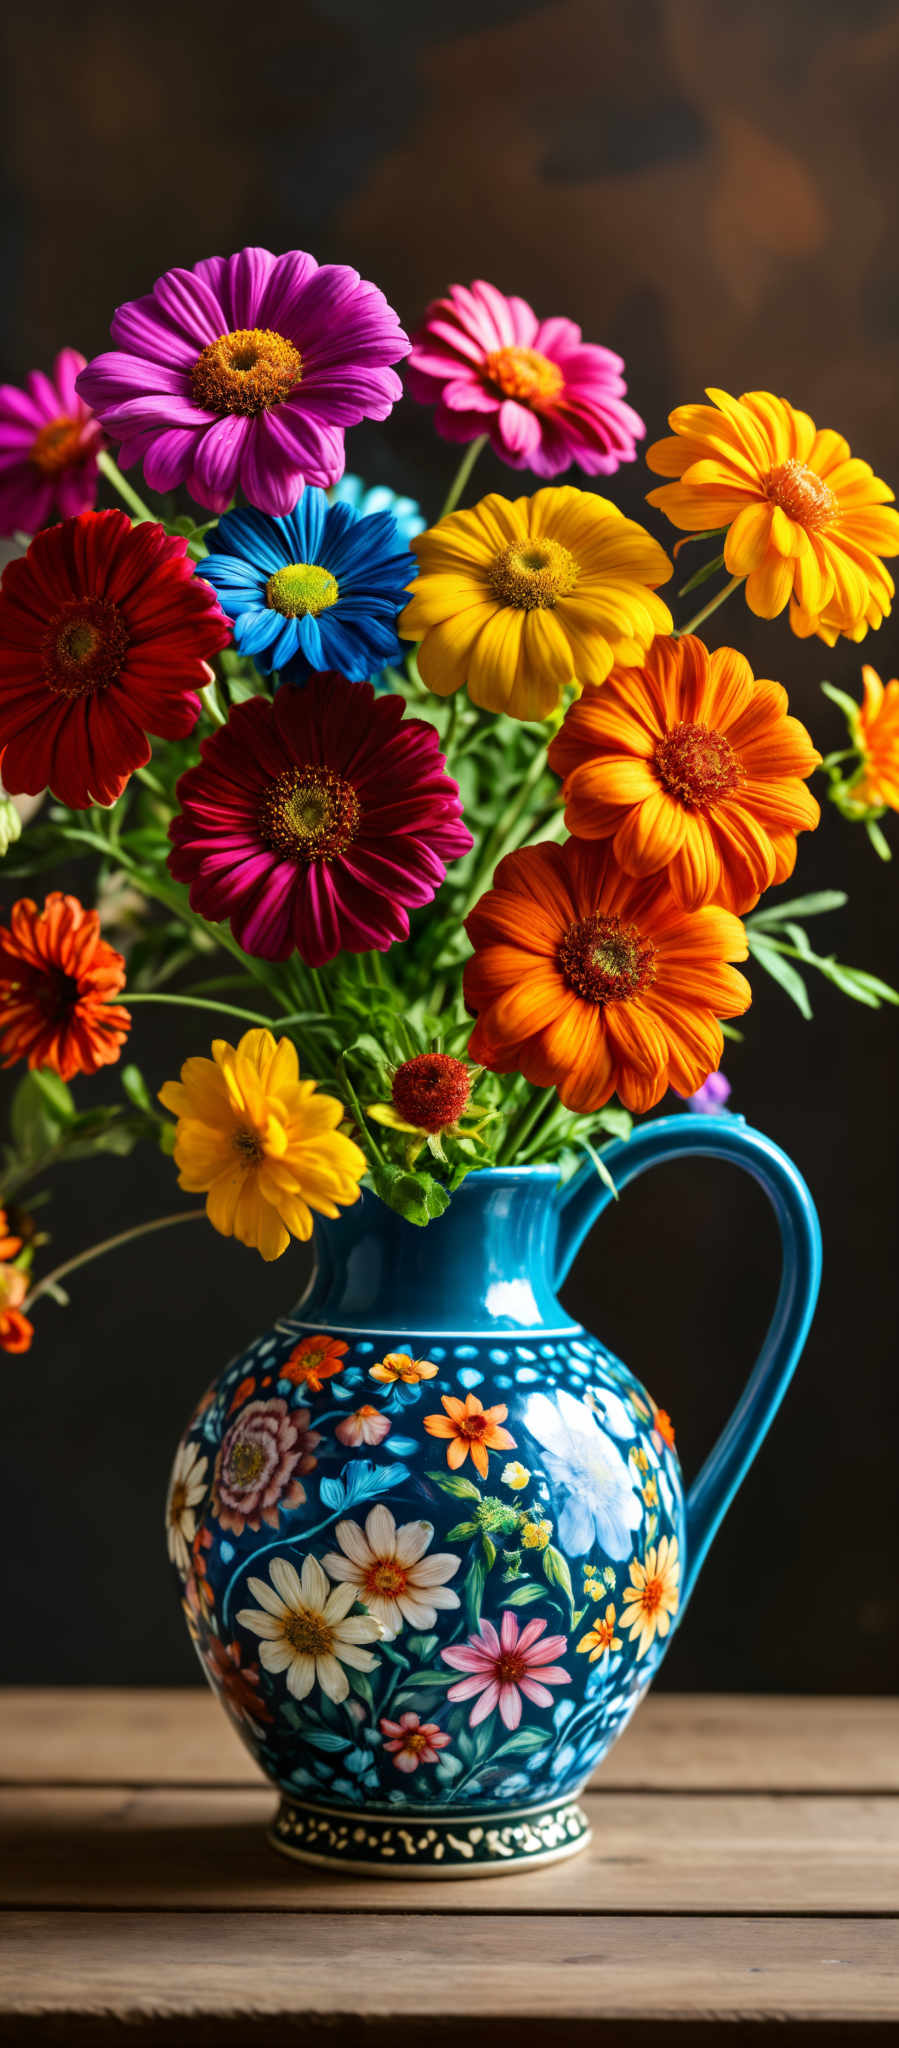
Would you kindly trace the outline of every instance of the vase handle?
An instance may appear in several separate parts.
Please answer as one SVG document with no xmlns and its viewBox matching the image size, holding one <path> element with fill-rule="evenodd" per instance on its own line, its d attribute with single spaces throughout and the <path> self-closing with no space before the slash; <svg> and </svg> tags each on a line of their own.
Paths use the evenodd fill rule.
<svg viewBox="0 0 899 2048">
<path fill-rule="evenodd" d="M 821 1273 L 821 1239 L 817 1213 L 806 1183 L 788 1156 L 762 1134 L 729 1113 L 711 1117 L 690 1113 L 668 1116 L 637 1126 L 629 1139 L 613 1141 L 601 1154 L 617 1191 L 646 1169 L 667 1159 L 688 1155 L 721 1157 L 747 1170 L 765 1190 L 778 1222 L 782 1256 L 782 1272 L 776 1306 L 763 1346 L 740 1400 L 689 1491 L 686 1499 L 687 1555 L 680 1611 L 684 1611 L 707 1551 L 776 1414 L 802 1352 L 817 1299 Z M 561 1190 L 556 1285 L 561 1284 L 583 1239 L 613 1196 L 589 1163 Z"/>
</svg>

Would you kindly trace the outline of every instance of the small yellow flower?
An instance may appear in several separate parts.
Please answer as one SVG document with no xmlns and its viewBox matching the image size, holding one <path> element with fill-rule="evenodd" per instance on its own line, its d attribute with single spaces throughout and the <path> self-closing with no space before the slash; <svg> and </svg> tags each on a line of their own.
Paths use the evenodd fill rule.
<svg viewBox="0 0 899 2048">
<path fill-rule="evenodd" d="M 426 1359 L 415 1360 L 405 1353 L 388 1354 L 369 1369 L 370 1376 L 381 1383 L 392 1384 L 399 1382 L 410 1385 L 414 1385 L 437 1376 L 439 1367 Z"/>
<path fill-rule="evenodd" d="M 535 1523 L 528 1521 L 523 1524 L 521 1540 L 524 1547 L 542 1550 L 547 1547 L 552 1531 L 552 1523 L 548 1520 L 541 1520 Z"/>
<path fill-rule="evenodd" d="M 635 1559 L 630 1566 L 630 1584 L 626 1587 L 620 1618 L 621 1628 L 628 1630 L 631 1639 L 639 1638 L 637 1653 L 638 1659 L 643 1657 L 656 1636 L 666 1637 L 679 1604 L 679 1563 L 677 1539 L 664 1536 L 657 1547 L 650 1544 L 641 1563 Z"/>
<path fill-rule="evenodd" d="M 649 1460 L 647 1454 L 642 1448 L 636 1447 L 632 1447 L 630 1455 L 637 1468 L 640 1472 L 645 1474 L 649 1469 Z"/>
<path fill-rule="evenodd" d="M 616 1619 L 614 1604 L 609 1601 L 603 1617 L 598 1617 L 591 1627 L 577 1643 L 576 1648 L 579 1653 L 588 1654 L 591 1663 L 600 1659 L 611 1650 L 616 1651 L 622 1647 L 621 1639 L 615 1635 Z"/>
<path fill-rule="evenodd" d="M 510 1461 L 504 1468 L 501 1476 L 504 1484 L 516 1490 L 521 1490 L 527 1486 L 531 1477 L 530 1471 L 519 1461 Z"/>
<path fill-rule="evenodd" d="M 258 1250 L 267 1262 L 281 1256 L 292 1236 L 307 1241 L 313 1228 L 313 1210 L 331 1218 L 358 1199 L 366 1161 L 361 1149 L 338 1129 L 344 1112 L 338 1100 L 317 1092 L 317 1082 L 300 1079 L 296 1049 L 286 1037 L 277 1042 L 269 1031 L 255 1028 L 244 1034 L 236 1048 L 220 1038 L 212 1042 L 212 1059 L 191 1058 L 182 1066 L 180 1082 L 166 1082 L 158 1097 L 176 1116 L 174 1155 L 182 1189 L 207 1195 L 206 1212 L 216 1230 Z"/>
<path fill-rule="evenodd" d="M 658 1489 L 655 1479 L 651 1478 L 642 1490 L 642 1498 L 647 1506 L 654 1507 L 658 1505 Z"/>
</svg>

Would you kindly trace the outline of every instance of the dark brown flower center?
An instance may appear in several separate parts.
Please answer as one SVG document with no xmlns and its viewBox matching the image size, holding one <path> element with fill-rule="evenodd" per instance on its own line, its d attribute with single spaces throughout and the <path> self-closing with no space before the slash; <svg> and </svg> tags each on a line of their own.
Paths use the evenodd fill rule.
<svg viewBox="0 0 899 2048">
<path fill-rule="evenodd" d="M 489 382 L 506 397 L 537 407 L 552 404 L 564 388 L 564 376 L 558 365 L 537 350 L 511 345 L 499 348 L 488 355 L 484 364 L 484 372 Z"/>
<path fill-rule="evenodd" d="M 82 425 L 69 415 L 61 415 L 55 419 L 48 422 L 38 430 L 30 451 L 30 461 L 42 474 L 49 477 L 56 476 L 79 460 L 81 449 Z"/>
<path fill-rule="evenodd" d="M 178 1525 L 185 1511 L 187 1503 L 187 1490 L 184 1482 L 179 1482 L 173 1487 L 169 1507 L 169 1523 L 174 1527 Z"/>
<path fill-rule="evenodd" d="M 809 531 L 816 531 L 829 523 L 839 511 L 838 500 L 824 480 L 815 471 L 791 457 L 770 471 L 764 483 L 765 493 L 769 500 L 780 506 L 788 518 Z"/>
<path fill-rule="evenodd" d="M 291 769 L 279 776 L 264 793 L 258 816 L 260 835 L 270 849 L 300 861 L 330 861 L 355 840 L 361 821 L 361 807 L 353 786 L 333 770 L 310 766 Z"/>
<path fill-rule="evenodd" d="M 257 1164 L 264 1156 L 264 1149 L 258 1133 L 245 1126 L 240 1126 L 233 1133 L 231 1143 L 246 1164 Z"/>
<path fill-rule="evenodd" d="M 577 563 L 568 549 L 551 538 L 517 542 L 496 555 L 487 573 L 491 590 L 502 602 L 519 609 L 554 608 L 559 597 L 567 595 L 575 588 L 578 572 Z"/>
<path fill-rule="evenodd" d="M 558 965 L 569 986 L 583 999 L 600 1005 L 613 1001 L 628 1001 L 655 979 L 655 947 L 651 941 L 643 939 L 635 925 L 624 925 L 617 916 L 597 915 L 575 921 L 564 935 L 558 951 Z"/>
<path fill-rule="evenodd" d="M 422 1054 L 405 1062 L 396 1070 L 391 1089 L 393 1105 L 406 1121 L 425 1131 L 436 1131 L 455 1123 L 467 1105 L 470 1094 L 470 1082 L 467 1069 L 462 1062 L 448 1055 Z"/>
<path fill-rule="evenodd" d="M 228 1462 L 228 1480 L 242 1486 L 250 1485 L 259 1475 L 266 1463 L 265 1453 L 259 1444 L 249 1440 L 241 1440 L 233 1444 Z"/>
<path fill-rule="evenodd" d="M 298 1653 L 315 1657 L 330 1655 L 334 1646 L 332 1630 L 321 1614 L 310 1610 L 303 1609 L 289 1615 L 282 1624 L 285 1638 Z"/>
<path fill-rule="evenodd" d="M 108 687 L 120 675 L 130 644 L 130 634 L 125 617 L 117 605 L 100 597 L 72 600 L 50 622 L 42 644 L 43 680 L 55 694 L 77 697 Z"/>
<path fill-rule="evenodd" d="M 726 736 L 704 724 L 682 721 L 673 727 L 656 745 L 654 756 L 655 769 L 663 788 L 687 807 L 704 807 L 731 793 L 739 782 L 741 773 L 738 758 Z"/>
<path fill-rule="evenodd" d="M 520 1683 L 521 1679 L 527 1676 L 528 1667 L 526 1657 L 518 1651 L 504 1651 L 498 1659 L 495 1668 L 495 1680 L 501 1685 Z"/>
<path fill-rule="evenodd" d="M 282 402 L 302 380 L 302 356 L 293 343 L 273 330 L 254 328 L 226 333 L 204 348 L 191 369 L 191 381 L 194 400 L 201 408 L 220 414 L 256 415 Z"/>
</svg>

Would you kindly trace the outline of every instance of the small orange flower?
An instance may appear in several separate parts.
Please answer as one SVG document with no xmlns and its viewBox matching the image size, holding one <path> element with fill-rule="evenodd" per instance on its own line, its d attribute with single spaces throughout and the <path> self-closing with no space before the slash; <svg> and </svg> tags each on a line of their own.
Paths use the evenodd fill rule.
<svg viewBox="0 0 899 2048">
<path fill-rule="evenodd" d="M 663 1409 L 653 1406 L 653 1428 L 672 1449 L 675 1445 L 675 1430 L 669 1414 Z"/>
<path fill-rule="evenodd" d="M 598 1617 L 591 1627 L 577 1643 L 576 1648 L 579 1653 L 588 1654 L 591 1663 L 601 1659 L 611 1651 L 619 1650 L 622 1646 L 621 1639 L 615 1635 L 616 1619 L 614 1604 L 609 1601 L 604 1617 Z"/>
<path fill-rule="evenodd" d="M 342 1372 L 348 1346 L 344 1341 L 322 1336 L 307 1336 L 296 1346 L 280 1369 L 279 1377 L 286 1379 L 297 1385 L 304 1383 L 310 1393 L 319 1393 L 326 1379 Z"/>
<path fill-rule="evenodd" d="M 34 1333 L 33 1325 L 21 1311 L 20 1305 L 28 1291 L 27 1277 L 21 1269 L 9 1264 L 1 1264 L 0 1269 L 0 1350 L 17 1354 L 27 1352 L 31 1345 Z"/>
<path fill-rule="evenodd" d="M 548 752 L 549 766 L 562 778 L 568 830 L 582 840 L 612 840 L 616 860 L 630 876 L 647 876 L 666 868 L 676 900 L 689 910 L 713 901 L 739 914 L 753 908 L 763 890 L 789 877 L 796 862 L 796 833 L 818 825 L 821 809 L 803 783 L 822 760 L 802 723 L 788 715 L 788 695 L 777 682 L 756 680 L 744 656 L 727 647 L 710 654 L 699 639 L 656 638 L 640 669 L 614 669 L 601 689 L 591 688 L 570 709 Z"/>
<path fill-rule="evenodd" d="M 0 1262 L 12 1261 L 22 1248 L 22 1238 L 10 1234 L 7 1215 L 4 1209 L 0 1207 Z"/>
<path fill-rule="evenodd" d="M 66 1081 L 78 1073 L 91 1073 L 118 1060 L 131 1020 L 128 1010 L 109 1001 L 125 984 L 125 964 L 122 956 L 101 938 L 98 913 L 85 910 L 77 898 L 55 891 L 48 894 L 42 911 L 27 897 L 12 906 L 9 929 L 0 925 L 0 1048 L 5 1066 L 26 1058 L 30 1068 L 49 1067 Z"/>
<path fill-rule="evenodd" d="M 233 1394 L 228 1411 L 230 1413 L 248 1399 L 255 1389 L 256 1383 L 254 1375 L 247 1375 L 240 1381 Z"/>
<path fill-rule="evenodd" d="M 385 1354 L 385 1358 L 370 1368 L 370 1376 L 381 1383 L 392 1384 L 398 1382 L 409 1385 L 414 1385 L 437 1376 L 439 1367 L 429 1360 L 421 1359 L 416 1360 L 404 1353 Z"/>
<path fill-rule="evenodd" d="M 469 1046 L 472 1058 L 495 1072 L 519 1071 L 536 1087 L 554 1086 L 567 1108 L 583 1113 L 601 1108 L 616 1092 L 626 1107 L 640 1114 L 655 1105 L 671 1085 L 681 1095 L 691 1095 L 719 1064 L 724 1044 L 718 1019 L 743 1014 L 752 997 L 748 984 L 729 962 L 747 957 L 747 942 L 741 922 L 729 911 L 712 905 L 689 913 L 677 905 L 665 876 L 638 881 L 624 875 L 607 844 L 570 840 L 562 847 L 546 842 L 506 856 L 496 871 L 493 885 L 465 922 L 475 953 L 464 973 L 465 1002 L 478 1019 Z"/>
<path fill-rule="evenodd" d="M 454 1471 L 464 1463 L 470 1453 L 474 1466 L 484 1480 L 488 1474 L 488 1451 L 515 1448 L 516 1444 L 510 1433 L 501 1426 L 509 1411 L 504 1403 L 485 1410 L 481 1402 L 472 1392 L 463 1401 L 453 1396 L 441 1396 L 445 1415 L 434 1413 L 423 1418 L 425 1430 L 434 1437 L 449 1439 L 446 1464 Z"/>
<path fill-rule="evenodd" d="M 885 686 L 872 667 L 865 665 L 862 670 L 864 698 L 857 715 L 857 740 L 863 759 L 861 777 L 851 783 L 850 793 L 853 801 L 873 807 L 888 807 L 899 811 L 899 680 L 889 680 Z"/>
</svg>

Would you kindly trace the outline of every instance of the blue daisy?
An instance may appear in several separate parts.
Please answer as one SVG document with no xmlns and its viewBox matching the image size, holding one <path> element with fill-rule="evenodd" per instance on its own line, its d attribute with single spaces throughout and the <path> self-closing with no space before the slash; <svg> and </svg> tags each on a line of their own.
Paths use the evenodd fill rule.
<svg viewBox="0 0 899 2048">
<path fill-rule="evenodd" d="M 237 651 L 254 659 L 262 672 L 279 671 L 284 678 L 300 682 L 315 672 L 333 670 L 351 681 L 367 680 L 386 663 L 397 663 L 403 652 L 395 625 L 418 565 L 403 545 L 394 516 L 386 511 L 362 516 L 346 503 L 330 504 L 323 490 L 308 486 L 293 513 L 280 519 L 250 508 L 225 513 L 211 537 L 202 571 L 232 622 Z"/>
<path fill-rule="evenodd" d="M 327 491 L 330 501 L 349 505 L 359 514 L 365 516 L 387 512 L 395 519 L 400 540 L 408 546 L 414 537 L 425 530 L 427 522 L 417 501 L 410 497 L 395 493 L 386 485 L 369 486 L 357 475 L 345 471 L 343 477 Z"/>
</svg>

